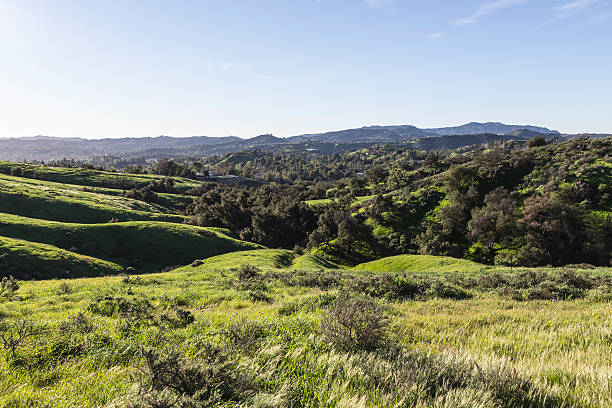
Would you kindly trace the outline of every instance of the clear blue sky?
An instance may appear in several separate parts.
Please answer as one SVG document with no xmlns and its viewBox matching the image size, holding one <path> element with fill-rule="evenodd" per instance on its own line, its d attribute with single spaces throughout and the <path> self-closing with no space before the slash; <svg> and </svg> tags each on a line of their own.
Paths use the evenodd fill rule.
<svg viewBox="0 0 612 408">
<path fill-rule="evenodd" d="M 497 0 L 480 2 L 464 0 L 165 0 L 0 0 L 0 137 L 28 136 L 40 134 L 69 137 L 182 136 L 198 135 L 251 137 L 266 132 L 281 136 L 378 124 L 412 124 L 422 127 L 453 125 L 473 121 L 501 121 L 509 123 L 542 125 L 568 132 L 612 132 L 612 0 Z"/>
</svg>

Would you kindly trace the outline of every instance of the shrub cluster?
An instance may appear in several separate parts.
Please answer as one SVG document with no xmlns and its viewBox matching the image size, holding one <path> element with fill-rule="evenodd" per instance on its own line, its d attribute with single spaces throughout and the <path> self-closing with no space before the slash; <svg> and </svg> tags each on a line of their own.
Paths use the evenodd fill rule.
<svg viewBox="0 0 612 408">
<path fill-rule="evenodd" d="M 0 282 L 0 298 L 4 297 L 9 298 L 13 296 L 20 288 L 19 282 L 11 276 L 8 277 L 4 276 Z"/>
<path fill-rule="evenodd" d="M 612 286 L 612 280 L 609 278 L 592 276 L 578 273 L 571 269 L 564 269 L 557 273 L 529 270 L 515 274 L 493 273 L 481 276 L 472 284 L 483 290 L 496 290 L 503 295 L 518 300 L 560 300 L 584 298 L 590 289 L 601 288 L 608 288 Z"/>
<path fill-rule="evenodd" d="M 354 351 L 358 350 L 373 351 L 384 345 L 386 341 L 387 332 L 390 322 L 387 308 L 377 300 L 364 296 L 344 294 L 336 300 L 323 321 L 323 331 L 326 339 L 337 348 L 347 351 Z"/>
<path fill-rule="evenodd" d="M 239 370 L 235 362 L 218 348 L 207 344 L 199 351 L 198 356 L 190 357 L 175 349 L 160 347 L 146 348 L 141 351 L 145 363 L 140 380 L 140 390 L 127 401 L 126 406 L 132 408 L 180 407 L 189 408 L 219 406 L 223 404 L 244 402 L 252 393 L 253 385 L 251 379 Z"/>
</svg>

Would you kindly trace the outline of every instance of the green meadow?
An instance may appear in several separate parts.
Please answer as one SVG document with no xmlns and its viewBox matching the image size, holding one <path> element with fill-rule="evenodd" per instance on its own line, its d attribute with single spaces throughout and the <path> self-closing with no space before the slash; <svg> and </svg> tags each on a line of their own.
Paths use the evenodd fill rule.
<svg viewBox="0 0 612 408">
<path fill-rule="evenodd" d="M 150 275 L 22 282 L 18 290 L 0 303 L 2 322 L 32 321 L 36 332 L 19 345 L 14 354 L 4 349 L 0 362 L 0 406 L 11 407 L 152 406 L 152 401 L 168 403 L 170 397 L 189 402 L 197 399 L 189 390 L 141 392 L 151 387 L 154 373 L 164 361 L 150 361 L 155 350 L 174 356 L 175 375 L 205 375 L 208 386 L 218 388 L 218 394 L 205 396 L 214 406 L 453 407 L 543 406 L 606 407 L 612 403 L 610 385 L 612 373 L 612 313 L 610 284 L 582 274 L 567 276 L 561 286 L 572 287 L 572 279 L 587 279 L 590 289 L 578 289 L 571 297 L 554 299 L 517 298 L 502 284 L 495 288 L 484 280 L 470 283 L 474 273 L 431 273 L 417 283 L 430 288 L 410 295 L 403 286 L 385 286 L 385 280 L 400 279 L 398 273 L 319 269 L 297 270 L 278 266 L 292 254 L 268 251 L 237 252 L 233 267 L 225 255 L 168 272 Z M 384 344 L 374 350 L 338 347 L 325 328 L 342 293 L 359 290 L 368 293 L 384 306 L 389 320 L 384 333 Z M 246 274 L 239 262 L 247 261 L 260 266 Z M 507 273 L 497 278 L 525 280 L 530 277 Z M 533 287 L 523 282 L 524 291 L 537 290 L 543 281 Z M 414 278 L 404 277 L 404 285 Z"/>
</svg>

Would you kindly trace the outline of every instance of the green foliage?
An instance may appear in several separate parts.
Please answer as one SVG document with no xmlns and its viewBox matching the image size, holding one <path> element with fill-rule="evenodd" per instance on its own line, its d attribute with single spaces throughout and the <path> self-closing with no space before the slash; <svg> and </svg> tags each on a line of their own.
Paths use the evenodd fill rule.
<svg viewBox="0 0 612 408">
<path fill-rule="evenodd" d="M 307 406 L 323 398 L 330 407 L 354 406 L 362 403 L 391 408 L 401 400 L 410 406 L 490 406 L 529 407 L 534 406 L 607 407 L 611 401 L 603 369 L 611 357 L 607 336 L 610 327 L 607 294 L 612 286 L 609 270 L 585 265 L 582 273 L 559 269 L 493 273 L 489 271 L 405 273 L 276 268 L 273 255 L 257 265 L 257 273 L 239 281 L 236 270 L 247 260 L 238 256 L 232 268 L 215 271 L 209 267 L 186 268 L 151 276 L 123 276 L 62 281 L 22 281 L 18 301 L 0 301 L 0 321 L 17 322 L 27 316 L 35 328 L 44 329 L 18 343 L 12 358 L 10 350 L 0 349 L 0 405 L 31 404 L 66 407 L 89 406 L 208 406 Z M 544 300 L 530 294 L 551 284 L 572 295 Z M 271 303 L 251 300 L 245 293 L 263 283 Z M 69 294 L 57 289 L 65 282 L 72 288 Z"/>
<path fill-rule="evenodd" d="M 95 223 L 105 223 L 112 219 L 121 221 L 138 220 L 149 220 L 175 222 L 183 222 L 186 218 L 177 214 L 163 213 L 169 210 L 163 207 L 120 196 L 121 190 L 107 195 L 107 191 L 97 192 L 89 191 L 84 187 L 7 176 L 0 174 L 0 212 L 41 219 L 68 222 Z"/>
<path fill-rule="evenodd" d="M 38 332 L 32 321 L 26 318 L 20 318 L 22 319 L 8 320 L 0 320 L 0 343 L 7 353 L 7 357 L 14 359 L 16 358 L 16 354 L 19 348 L 31 337 L 35 336 Z"/>
</svg>

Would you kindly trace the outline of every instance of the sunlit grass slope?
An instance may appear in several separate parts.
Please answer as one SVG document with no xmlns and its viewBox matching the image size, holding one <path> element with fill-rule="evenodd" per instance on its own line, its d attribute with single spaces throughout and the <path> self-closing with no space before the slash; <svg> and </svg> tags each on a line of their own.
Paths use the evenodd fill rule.
<svg viewBox="0 0 612 408">
<path fill-rule="evenodd" d="M 11 174 L 11 170 L 19 168 L 22 172 L 23 177 L 55 182 L 95 187 L 105 187 L 119 189 L 130 189 L 134 187 L 143 187 L 155 180 L 162 180 L 166 176 L 143 174 L 135 174 L 119 173 L 87 169 L 77 168 L 66 168 L 42 166 L 29 164 L 0 161 L 0 173 Z M 174 186 L 178 192 L 184 192 L 200 184 L 196 181 L 179 177 L 171 177 L 174 181 Z"/>
<path fill-rule="evenodd" d="M 29 180 L 25 178 L 0 175 L 0 212 L 15 214 L 35 218 L 67 222 L 98 223 L 107 222 L 113 218 L 120 221 L 139 220 L 153 220 L 160 221 L 181 222 L 186 218 L 179 215 L 161 213 L 165 209 L 144 202 L 123 197 L 85 191 L 69 185 Z"/>
<path fill-rule="evenodd" d="M 340 268 L 338 265 L 321 257 L 321 256 L 314 254 L 305 254 L 294 259 L 292 267 L 298 269 L 336 269 Z"/>
<path fill-rule="evenodd" d="M 112 188 L 83 185 L 40 180 L 31 178 L 10 176 L 0 172 L 0 180 L 11 181 L 17 181 L 24 184 L 36 186 L 43 188 L 78 191 L 103 194 L 113 196 L 120 196 L 127 190 L 124 188 Z M 155 193 L 159 201 L 154 204 L 143 203 L 152 209 L 152 211 L 163 212 L 177 208 L 182 208 L 189 204 L 193 201 L 193 196 L 175 193 Z"/>
<path fill-rule="evenodd" d="M 122 271 L 123 267 L 114 263 L 79 254 L 49 245 L 4 237 L 0 236 L 0 275 L 10 274 L 22 279 L 41 279 L 75 277 L 99 276 L 117 274 Z"/>
<path fill-rule="evenodd" d="M 251 250 L 229 253 L 201 260 L 197 266 L 189 266 L 177 269 L 177 272 L 196 269 L 200 270 L 213 269 L 217 269 L 222 270 L 236 268 L 244 264 L 251 265 L 260 268 L 274 268 L 279 269 L 284 268 L 308 270 L 317 269 L 337 269 L 339 266 L 316 255 L 312 254 L 307 254 L 299 256 L 293 251 L 278 249 L 265 249 L 261 250 Z"/>
<path fill-rule="evenodd" d="M 9 237 L 25 239 L 29 241 L 49 244 L 71 251 L 113 261 L 125 266 L 131 266 L 138 270 L 147 271 L 159 270 L 166 267 L 187 264 L 198 258 L 205 258 L 229 252 L 260 248 L 262 246 L 229 237 L 223 233 L 221 229 L 207 228 L 175 223 L 142 221 L 94 224 L 63 223 L 30 218 L 0 213 L 0 235 Z"/>
<path fill-rule="evenodd" d="M 424 255 L 398 255 L 360 264 L 353 269 L 383 272 L 478 272 L 491 269 L 491 267 L 471 261 L 449 257 Z"/>
<path fill-rule="evenodd" d="M 251 250 L 234 252 L 203 259 L 195 266 L 190 265 L 176 270 L 177 272 L 198 270 L 221 269 L 229 269 L 238 267 L 244 264 L 248 264 L 260 268 L 281 268 L 291 266 L 296 255 L 291 251 L 279 249 L 261 249 L 257 250 Z"/>
</svg>

